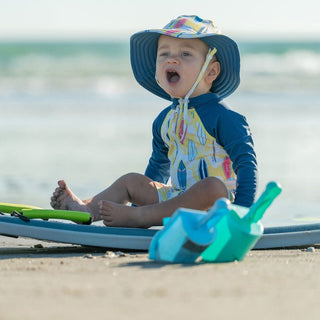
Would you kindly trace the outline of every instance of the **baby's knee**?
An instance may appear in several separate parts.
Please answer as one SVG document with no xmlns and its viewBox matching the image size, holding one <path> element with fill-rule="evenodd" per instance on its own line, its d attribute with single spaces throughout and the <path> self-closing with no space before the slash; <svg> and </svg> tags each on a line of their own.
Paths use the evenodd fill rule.
<svg viewBox="0 0 320 320">
<path fill-rule="evenodd" d="M 128 173 L 122 176 L 121 176 L 120 180 L 126 185 L 130 185 L 136 183 L 139 179 L 141 175 L 142 174 L 131 172 L 133 173 Z"/>
<path fill-rule="evenodd" d="M 203 183 L 204 190 L 205 188 L 207 195 L 217 199 L 218 198 L 223 198 L 221 197 L 228 198 L 228 191 L 226 185 L 220 179 L 213 177 L 208 177 L 200 181 Z"/>
<path fill-rule="evenodd" d="M 123 188 L 127 190 L 129 195 L 133 195 L 136 191 L 141 189 L 145 184 L 149 182 L 150 179 L 145 176 L 141 174 L 132 172 L 133 173 L 128 173 L 121 177 L 120 180 Z"/>
<path fill-rule="evenodd" d="M 128 173 L 122 176 L 123 178 L 128 180 L 129 179 L 131 180 L 136 178 L 136 177 L 140 175 L 140 174 L 133 172 L 129 173 Z"/>
</svg>

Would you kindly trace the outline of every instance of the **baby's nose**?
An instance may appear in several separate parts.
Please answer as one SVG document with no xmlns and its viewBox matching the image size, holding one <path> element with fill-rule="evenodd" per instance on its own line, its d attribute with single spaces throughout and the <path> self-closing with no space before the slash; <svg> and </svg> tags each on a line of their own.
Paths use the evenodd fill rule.
<svg viewBox="0 0 320 320">
<path fill-rule="evenodd" d="M 169 63 L 178 63 L 178 56 L 174 54 L 172 54 L 168 56 L 167 61 Z"/>
</svg>

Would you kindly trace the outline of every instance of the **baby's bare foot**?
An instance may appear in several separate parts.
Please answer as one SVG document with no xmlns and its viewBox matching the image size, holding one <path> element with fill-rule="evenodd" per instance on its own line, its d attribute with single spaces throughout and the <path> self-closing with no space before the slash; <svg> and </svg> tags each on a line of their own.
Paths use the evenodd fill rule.
<svg viewBox="0 0 320 320">
<path fill-rule="evenodd" d="M 67 185 L 64 180 L 60 180 L 59 182 L 58 180 L 58 186 L 55 190 L 51 198 L 51 203 L 50 201 L 51 206 L 55 209 L 66 210 L 79 211 L 86 212 L 90 212 L 89 208 L 85 205 L 85 203 L 76 196 L 70 189 Z"/>
<path fill-rule="evenodd" d="M 106 226 L 115 227 L 134 227 L 138 228 L 140 227 L 144 227 L 141 217 L 141 212 L 140 207 L 133 207 L 115 203 L 110 201 L 103 200 L 99 202 L 100 212 L 103 222 Z"/>
</svg>

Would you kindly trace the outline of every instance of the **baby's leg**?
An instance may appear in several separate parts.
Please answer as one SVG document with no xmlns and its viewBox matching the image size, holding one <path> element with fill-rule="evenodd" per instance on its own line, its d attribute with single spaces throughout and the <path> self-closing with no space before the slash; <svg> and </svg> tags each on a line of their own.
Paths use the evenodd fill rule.
<svg viewBox="0 0 320 320">
<path fill-rule="evenodd" d="M 55 191 L 51 199 L 52 208 L 90 212 L 93 220 L 94 221 L 101 219 L 99 203 L 101 200 L 105 200 L 124 205 L 130 202 L 140 206 L 158 203 L 158 195 L 155 187 L 151 179 L 143 175 L 134 173 L 130 173 L 121 177 L 105 190 L 91 198 L 85 200 L 81 200 L 73 194 L 63 180 L 58 182 L 59 187 Z"/>
<path fill-rule="evenodd" d="M 104 224 L 107 226 L 116 227 L 128 227 L 143 228 L 147 228 L 151 225 L 146 224 L 141 213 L 141 209 L 147 207 L 143 206 L 139 207 L 133 207 L 119 204 L 109 201 L 103 200 L 99 202 L 100 208 L 100 214 Z"/>
<path fill-rule="evenodd" d="M 162 225 L 162 221 L 164 217 L 171 216 L 178 208 L 182 207 L 200 210 L 208 210 L 214 204 L 217 199 L 224 197 L 228 197 L 228 193 L 225 184 L 218 179 L 213 177 L 209 177 L 200 181 L 187 190 L 182 194 L 167 201 L 139 207 L 132 207 L 124 206 L 108 201 L 100 201 L 100 213 L 105 225 L 110 226 L 133 227 L 150 227 L 156 225 Z"/>
<path fill-rule="evenodd" d="M 85 203 L 76 196 L 70 189 L 67 185 L 64 180 L 60 180 L 59 182 L 58 180 L 58 186 L 55 190 L 51 198 L 51 202 L 50 203 L 51 205 L 54 209 L 69 210 L 77 211 L 90 212 L 89 208 L 86 207 Z"/>
</svg>

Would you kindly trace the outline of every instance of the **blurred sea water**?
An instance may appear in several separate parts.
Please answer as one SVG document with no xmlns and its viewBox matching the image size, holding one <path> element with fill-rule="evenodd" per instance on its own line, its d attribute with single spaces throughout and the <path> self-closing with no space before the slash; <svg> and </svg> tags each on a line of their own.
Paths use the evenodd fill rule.
<svg viewBox="0 0 320 320">
<path fill-rule="evenodd" d="M 151 152 L 151 128 L 153 120 L 169 103 L 149 93 L 135 82 L 130 66 L 129 47 L 128 42 L 1 42 L 0 47 L 0 137 L 0 202 L 23 203 L 49 207 L 49 199 L 58 179 L 64 178 L 79 198 L 87 198 L 100 191 L 126 172 L 144 172 Z M 302 223 L 320 220 L 320 200 L 317 167 L 320 155 L 320 42 L 239 42 L 242 62 L 241 81 L 239 89 L 225 101 L 230 108 L 245 115 L 252 129 L 259 166 L 259 194 L 263 191 L 267 181 L 276 180 L 283 186 L 283 192 L 269 210 L 264 219 L 266 225 Z"/>
</svg>

